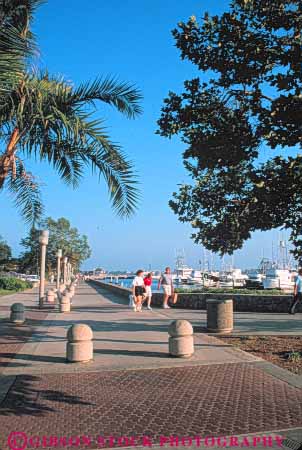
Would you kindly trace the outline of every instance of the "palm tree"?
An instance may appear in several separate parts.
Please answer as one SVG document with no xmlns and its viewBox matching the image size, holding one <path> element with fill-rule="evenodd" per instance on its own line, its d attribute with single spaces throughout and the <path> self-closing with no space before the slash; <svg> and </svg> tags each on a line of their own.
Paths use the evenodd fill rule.
<svg viewBox="0 0 302 450">
<path fill-rule="evenodd" d="M 4 92 L 8 93 L 12 86 L 21 79 L 26 68 L 27 59 L 37 50 L 34 37 L 29 28 L 30 22 L 37 7 L 44 2 L 41 0 L 25 0 L 21 1 L 17 0 L 0 0 L 0 93 Z"/>
<path fill-rule="evenodd" d="M 129 118 L 134 118 L 141 112 L 139 104 L 142 95 L 135 87 L 112 78 L 97 79 L 92 82 L 84 83 L 76 87 L 62 79 L 49 75 L 47 71 L 37 72 L 26 70 L 26 59 L 35 50 L 34 41 L 29 29 L 29 24 L 35 8 L 40 4 L 41 0 L 1 0 L 6 7 L 1 9 L 0 1 L 0 35 L 8 30 L 11 37 L 4 48 L 0 46 L 0 139 L 5 145 L 0 157 L 0 190 L 8 189 L 14 194 L 16 203 L 26 220 L 33 222 L 41 216 L 43 210 L 40 195 L 39 184 L 36 177 L 27 171 L 24 162 L 24 157 L 32 157 L 39 161 L 47 161 L 63 181 L 74 188 L 78 186 L 87 166 L 105 178 L 113 207 L 117 214 L 124 217 L 132 214 L 136 208 L 138 197 L 137 182 L 132 163 L 127 160 L 120 147 L 111 141 L 101 119 L 97 120 L 92 117 L 95 113 L 97 101 L 104 102 L 114 107 Z M 11 55 L 16 56 L 10 71 L 9 63 Z M 6 19 L 1 21 L 4 9 Z"/>
</svg>

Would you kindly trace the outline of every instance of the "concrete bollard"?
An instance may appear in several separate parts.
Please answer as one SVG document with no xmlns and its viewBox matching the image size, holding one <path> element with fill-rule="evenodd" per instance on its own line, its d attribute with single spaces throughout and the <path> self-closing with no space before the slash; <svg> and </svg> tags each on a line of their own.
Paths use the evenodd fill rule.
<svg viewBox="0 0 302 450">
<path fill-rule="evenodd" d="M 25 308 L 23 304 L 21 303 L 14 303 L 11 307 L 10 321 L 15 324 L 23 324 L 25 321 Z"/>
<path fill-rule="evenodd" d="M 93 344 L 92 340 L 93 338 L 93 334 L 91 329 L 88 325 L 84 324 L 75 324 L 70 327 L 67 333 L 67 361 L 72 362 L 87 362 L 93 360 Z"/>
<path fill-rule="evenodd" d="M 220 300 L 216 299 L 207 299 L 207 331 L 220 334 L 229 333 L 233 330 L 233 300 L 231 299 Z"/>
<path fill-rule="evenodd" d="M 55 304 L 55 294 L 54 290 L 48 290 L 46 296 L 47 303 L 53 304 L 54 302 Z"/>
<path fill-rule="evenodd" d="M 71 306 L 72 304 L 72 300 L 73 296 L 74 296 L 70 290 L 70 288 L 66 288 L 64 292 L 63 291 L 63 296 L 67 296 L 69 299 Z"/>
<path fill-rule="evenodd" d="M 169 336 L 169 355 L 177 357 L 187 358 L 192 356 L 194 352 L 194 347 L 193 328 L 190 322 L 183 320 L 176 320 L 171 322 L 168 329 Z"/>
<path fill-rule="evenodd" d="M 62 294 L 66 288 L 66 286 L 63 282 L 61 285 L 60 283 L 59 290 Z"/>
<path fill-rule="evenodd" d="M 71 296 L 72 297 L 74 297 L 75 293 L 75 286 L 73 285 L 71 285 L 68 289 Z"/>
<path fill-rule="evenodd" d="M 60 312 L 64 313 L 69 312 L 70 312 L 71 308 L 70 299 L 68 295 L 63 294 L 60 301 Z"/>
<path fill-rule="evenodd" d="M 59 288 L 57 291 L 56 289 L 56 297 L 59 304 L 61 302 L 62 294 Z"/>
</svg>

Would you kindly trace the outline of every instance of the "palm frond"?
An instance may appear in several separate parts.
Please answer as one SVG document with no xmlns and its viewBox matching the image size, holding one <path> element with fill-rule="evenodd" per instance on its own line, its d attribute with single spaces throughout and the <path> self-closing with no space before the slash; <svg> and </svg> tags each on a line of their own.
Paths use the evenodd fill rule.
<svg viewBox="0 0 302 450">
<path fill-rule="evenodd" d="M 29 41 L 21 37 L 17 30 L 11 27 L 7 30 L 0 28 L 0 96 L 4 94 L 10 93 L 11 89 L 23 78 L 26 65 L 26 58 L 33 54 L 34 48 Z"/>
<path fill-rule="evenodd" d="M 77 188 L 78 187 L 83 176 L 83 163 L 79 153 L 79 148 L 73 145 L 70 141 L 66 140 L 58 142 L 55 138 L 54 140 L 43 143 L 43 147 L 40 148 L 39 157 L 40 160 L 47 160 L 59 175 L 62 181 L 73 188 Z"/>
<path fill-rule="evenodd" d="M 0 28 L 3 27 L 7 28 L 11 27 L 16 28 L 19 32 L 24 33 L 22 32 L 30 33 L 29 26 L 33 19 L 34 14 L 39 6 L 47 2 L 44 0 L 0 0 Z"/>
<path fill-rule="evenodd" d="M 115 144 L 111 143 L 107 137 L 103 135 L 88 148 L 80 153 L 87 166 L 91 166 L 92 170 L 98 172 L 99 177 L 103 176 L 108 187 L 109 196 L 112 204 L 113 209 L 119 217 L 128 218 L 135 213 L 140 198 L 140 194 L 138 190 L 138 177 L 134 170 L 132 162 L 126 159 L 125 155 L 121 152 L 121 148 Z"/>
<path fill-rule="evenodd" d="M 18 84 L 23 76 L 26 69 L 27 61 L 33 54 L 36 49 L 35 42 L 35 38 L 29 27 L 32 21 L 34 12 L 44 2 L 41 0 L 0 0 L 0 95 L 7 94 L 14 84 Z"/>
<path fill-rule="evenodd" d="M 80 103 L 80 104 L 92 102 L 93 103 L 97 100 L 99 100 L 109 104 L 117 108 L 119 112 L 124 114 L 131 119 L 142 113 L 140 105 L 142 98 L 141 92 L 133 85 L 125 82 L 121 82 L 114 78 L 103 78 L 97 79 L 91 82 L 83 83 L 69 95 L 69 100 L 74 104 Z"/>
<path fill-rule="evenodd" d="M 78 141 L 74 153 L 79 158 L 89 167 L 100 176 L 103 176 L 108 187 L 109 196 L 114 210 L 118 216 L 128 218 L 136 211 L 140 195 L 137 188 L 138 182 L 138 178 L 134 171 L 133 163 L 127 160 L 120 146 L 111 142 L 105 128 L 102 125 L 102 121 L 97 120 L 91 121 L 85 120 L 78 118 L 77 126 L 78 128 L 78 135 L 85 138 Z"/>
<path fill-rule="evenodd" d="M 74 188 L 78 186 L 84 174 L 84 169 L 88 166 L 105 179 L 113 208 L 119 216 L 128 217 L 134 213 L 139 197 L 137 186 L 138 182 L 132 163 L 127 160 L 120 147 L 110 140 L 102 120 L 91 120 L 92 112 L 84 108 L 92 99 L 92 90 L 90 98 L 88 91 L 76 94 L 70 85 L 63 80 L 56 79 L 45 73 L 37 77 L 33 74 L 27 75 L 22 84 L 22 90 L 17 91 L 10 96 L 12 104 L 9 108 L 0 110 L 0 120 L 6 117 L 8 132 L 11 133 L 10 122 L 22 133 L 18 143 L 18 149 L 29 158 L 33 156 L 38 160 L 50 163 L 63 181 Z M 133 105 L 127 105 L 131 94 L 121 108 L 130 108 L 129 113 L 134 114 L 136 100 L 133 97 Z M 120 101 L 115 98 L 107 101 Z M 106 97 L 103 91 L 103 100 Z M 19 102 L 22 97 L 24 102 Z M 95 86 L 96 90 L 101 86 Z"/>
<path fill-rule="evenodd" d="M 13 200 L 15 205 L 20 212 L 26 223 L 32 224 L 33 225 L 39 221 L 43 214 L 43 207 L 41 199 L 41 193 L 38 184 L 31 173 L 26 173 L 23 164 L 19 161 L 18 161 L 15 175 L 11 173 L 6 182 L 5 186 L 13 196 Z"/>
<path fill-rule="evenodd" d="M 99 127 L 97 129 L 93 128 L 91 124 L 85 123 L 85 136 L 86 142 L 76 142 L 72 145 L 70 141 L 61 141 L 59 146 L 56 139 L 48 143 L 39 154 L 40 159 L 47 159 L 58 173 L 62 181 L 75 187 L 77 187 L 83 175 L 83 164 L 92 169 L 93 173 L 97 173 L 99 177 L 103 176 L 108 187 L 109 196 L 114 210 L 119 217 L 130 217 L 136 210 L 139 197 L 139 193 L 137 187 L 138 181 L 131 162 L 127 160 L 120 147 L 110 141 L 104 129 Z M 83 122 L 80 130 L 84 129 Z"/>
</svg>

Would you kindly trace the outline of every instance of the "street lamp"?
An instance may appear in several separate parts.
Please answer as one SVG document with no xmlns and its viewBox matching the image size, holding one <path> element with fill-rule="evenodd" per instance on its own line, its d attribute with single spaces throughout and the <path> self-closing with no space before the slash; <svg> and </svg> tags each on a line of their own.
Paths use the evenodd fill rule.
<svg viewBox="0 0 302 450">
<path fill-rule="evenodd" d="M 56 289 L 59 290 L 60 281 L 61 273 L 61 266 L 62 250 L 60 249 L 58 249 L 56 254 L 57 258 L 57 272 L 56 285 Z"/>
<path fill-rule="evenodd" d="M 70 269 L 71 265 L 68 261 L 67 266 L 67 282 L 69 285 L 70 281 Z"/>
<path fill-rule="evenodd" d="M 44 299 L 45 295 L 45 272 L 46 252 L 46 248 L 48 244 L 49 231 L 47 230 L 42 230 L 39 237 L 40 249 L 41 249 L 40 254 L 40 275 L 39 296 L 39 308 L 42 308 L 43 306 Z"/>
<path fill-rule="evenodd" d="M 65 286 L 67 282 L 67 267 L 68 257 L 64 257 L 63 262 L 63 282 Z"/>
</svg>

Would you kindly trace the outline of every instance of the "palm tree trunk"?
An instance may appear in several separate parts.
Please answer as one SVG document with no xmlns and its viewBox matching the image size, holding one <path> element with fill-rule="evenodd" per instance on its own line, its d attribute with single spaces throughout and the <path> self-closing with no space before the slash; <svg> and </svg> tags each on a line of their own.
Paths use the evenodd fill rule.
<svg viewBox="0 0 302 450">
<path fill-rule="evenodd" d="M 18 128 L 16 127 L 13 132 L 10 139 L 5 152 L 0 158 L 0 189 L 3 188 L 4 182 L 10 171 L 15 157 L 15 149 L 20 137 L 20 133 Z"/>
</svg>

